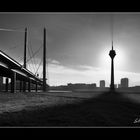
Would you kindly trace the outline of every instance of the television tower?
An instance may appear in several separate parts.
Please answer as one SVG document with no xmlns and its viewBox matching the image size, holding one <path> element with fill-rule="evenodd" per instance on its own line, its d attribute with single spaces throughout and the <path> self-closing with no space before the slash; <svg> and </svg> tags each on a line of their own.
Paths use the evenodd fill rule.
<svg viewBox="0 0 140 140">
<path fill-rule="evenodd" d="M 111 81 L 110 88 L 113 92 L 114 90 L 114 58 L 116 54 L 115 50 L 113 50 L 113 40 L 112 42 L 112 50 L 110 50 L 109 55 L 111 58 Z"/>
<path fill-rule="evenodd" d="M 114 91 L 115 87 L 114 89 L 114 58 L 116 54 L 115 50 L 113 48 L 113 15 L 111 15 L 111 30 L 112 44 L 112 50 L 110 50 L 109 55 L 111 58 L 111 82 L 110 87 L 111 91 Z"/>
</svg>

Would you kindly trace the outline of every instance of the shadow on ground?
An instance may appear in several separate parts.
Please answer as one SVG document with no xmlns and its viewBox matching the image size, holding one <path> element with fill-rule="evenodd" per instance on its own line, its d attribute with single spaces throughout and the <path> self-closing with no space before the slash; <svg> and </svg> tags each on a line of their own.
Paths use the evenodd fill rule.
<svg viewBox="0 0 140 140">
<path fill-rule="evenodd" d="M 140 104 L 135 103 L 131 102 L 127 99 L 126 99 L 118 92 L 113 92 L 109 91 L 111 92 L 105 92 L 99 96 L 95 98 L 87 99 L 77 103 L 52 107 L 46 108 L 37 108 L 34 110 L 29 111 L 25 110 L 19 111 L 20 112 L 6 113 L 0 115 L 0 126 L 140 126 L 140 122 L 134 123 L 135 120 L 140 118 Z"/>
</svg>

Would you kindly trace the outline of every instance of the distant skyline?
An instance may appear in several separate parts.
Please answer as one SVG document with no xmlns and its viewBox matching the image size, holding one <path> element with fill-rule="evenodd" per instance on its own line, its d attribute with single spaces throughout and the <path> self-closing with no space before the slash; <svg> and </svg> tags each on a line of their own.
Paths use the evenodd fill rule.
<svg viewBox="0 0 140 140">
<path fill-rule="evenodd" d="M 97 86 L 99 86 L 99 80 L 105 80 L 108 86 L 110 83 L 110 63 L 111 61 L 109 55 L 108 55 L 111 48 L 112 38 L 112 29 L 111 24 L 112 13 L 38 13 L 34 13 L 0 13 L 0 49 L 5 52 L 10 56 L 15 59 L 20 63 L 23 64 L 24 33 L 24 30 L 27 26 L 28 32 L 28 46 L 32 48 L 34 53 L 43 43 L 43 28 L 46 27 L 47 31 L 47 49 L 48 71 L 49 85 L 60 85 L 70 83 L 97 83 Z M 114 60 L 115 62 L 115 84 L 120 84 L 120 79 L 125 77 L 129 78 L 130 86 L 136 85 L 140 85 L 140 54 L 139 56 L 140 48 L 140 13 L 135 14 L 133 13 L 114 13 L 113 16 L 113 38 L 114 48 L 117 54 Z M 40 59 L 42 59 L 42 49 L 36 56 L 36 63 L 40 63 Z M 27 64 L 28 69 L 34 73 L 34 70 L 30 68 L 33 67 L 30 60 Z M 42 70 L 40 67 L 39 71 L 39 75 L 41 76 Z M 9 31 L 4 29 L 10 29 Z M 29 59 L 29 52 L 28 57 Z"/>
</svg>

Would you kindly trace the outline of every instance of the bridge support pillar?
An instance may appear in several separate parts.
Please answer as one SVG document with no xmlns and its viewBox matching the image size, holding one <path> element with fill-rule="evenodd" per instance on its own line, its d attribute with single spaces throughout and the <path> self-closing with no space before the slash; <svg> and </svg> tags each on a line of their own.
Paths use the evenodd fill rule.
<svg viewBox="0 0 140 140">
<path fill-rule="evenodd" d="M 28 91 L 31 92 L 31 81 L 29 77 L 28 86 Z"/>
<path fill-rule="evenodd" d="M 23 81 L 20 81 L 20 88 L 19 86 L 20 92 L 22 92 L 23 86 Z"/>
<path fill-rule="evenodd" d="M 38 89 L 38 85 L 36 81 L 36 93 Z"/>
<path fill-rule="evenodd" d="M 3 83 L 3 78 L 4 77 L 0 76 L 0 91 L 2 91 Z"/>
<path fill-rule="evenodd" d="M 6 77 L 5 90 L 7 93 L 8 91 L 8 87 L 9 81 L 8 77 Z"/>
<path fill-rule="evenodd" d="M 16 72 L 13 72 L 11 78 L 11 93 L 16 93 Z"/>
<path fill-rule="evenodd" d="M 26 92 L 26 81 L 23 81 L 23 92 Z"/>
</svg>

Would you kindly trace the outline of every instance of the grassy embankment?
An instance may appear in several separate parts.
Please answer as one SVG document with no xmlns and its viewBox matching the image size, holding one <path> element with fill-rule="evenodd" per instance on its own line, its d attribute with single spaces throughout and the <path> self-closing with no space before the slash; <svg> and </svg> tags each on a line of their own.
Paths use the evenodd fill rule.
<svg viewBox="0 0 140 140">
<path fill-rule="evenodd" d="M 122 93 L 114 93 L 106 92 L 94 98 L 90 98 L 83 100 L 74 103 L 49 107 L 38 107 L 32 110 L 24 110 L 15 112 L 3 113 L 0 117 L 0 126 L 139 126 L 140 123 L 134 123 L 135 119 L 139 117 L 140 113 L 140 104 L 139 104 L 135 102 L 131 102 L 128 98 L 123 98 L 125 97 L 120 94 Z"/>
</svg>

